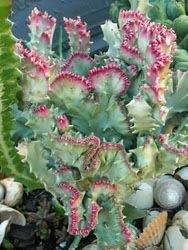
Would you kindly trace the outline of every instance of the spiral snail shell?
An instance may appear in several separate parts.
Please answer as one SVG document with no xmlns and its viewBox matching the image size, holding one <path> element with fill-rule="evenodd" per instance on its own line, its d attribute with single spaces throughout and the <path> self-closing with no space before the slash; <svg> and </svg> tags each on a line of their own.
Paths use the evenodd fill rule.
<svg viewBox="0 0 188 250">
<path fill-rule="evenodd" d="M 154 198 L 157 204 L 161 207 L 165 209 L 173 209 L 181 205 L 184 199 L 185 194 L 186 192 L 184 186 L 178 181 L 173 178 L 159 178 L 156 183 L 154 187 Z"/>
</svg>

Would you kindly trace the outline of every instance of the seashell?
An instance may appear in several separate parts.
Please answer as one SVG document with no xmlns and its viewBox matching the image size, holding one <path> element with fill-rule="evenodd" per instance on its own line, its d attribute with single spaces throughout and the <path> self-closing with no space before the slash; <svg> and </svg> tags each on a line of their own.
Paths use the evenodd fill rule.
<svg viewBox="0 0 188 250">
<path fill-rule="evenodd" d="M 26 224 L 26 220 L 23 214 L 16 210 L 5 205 L 0 204 L 0 217 L 2 221 L 6 220 L 10 220 L 11 223 L 23 226 Z"/>
<path fill-rule="evenodd" d="M 17 182 L 16 182 L 11 178 L 8 178 L 1 180 L 0 183 L 1 184 L 5 187 L 6 192 L 5 193 L 4 204 L 11 207 L 15 206 L 20 203 L 21 200 L 23 196 L 23 185 L 21 183 Z"/>
<path fill-rule="evenodd" d="M 141 182 L 136 185 L 136 189 L 135 193 L 131 194 L 128 198 L 126 202 L 131 205 L 137 208 L 142 209 L 148 209 L 152 207 L 153 205 L 154 200 L 153 197 L 153 189 L 152 185 L 145 182 Z"/>
<path fill-rule="evenodd" d="M 177 212 L 174 216 L 172 220 L 173 225 L 176 225 L 177 226 L 188 233 L 188 211 L 184 210 L 181 210 Z"/>
<path fill-rule="evenodd" d="M 188 187 L 188 167 L 185 167 L 181 169 L 176 172 L 175 177 L 175 178 L 181 182 L 187 187 Z"/>
<path fill-rule="evenodd" d="M 0 245 L 1 245 L 4 239 L 5 235 L 10 223 L 10 220 L 6 220 L 1 223 L 0 224 Z"/>
<path fill-rule="evenodd" d="M 154 187 L 154 199 L 159 206 L 166 209 L 173 209 L 180 206 L 182 203 L 184 199 L 185 195 L 186 192 L 184 187 L 181 182 L 178 181 L 173 178 L 166 178 L 168 179 L 163 178 L 159 178 Z"/>
<path fill-rule="evenodd" d="M 167 230 L 165 234 L 164 241 L 164 250 L 187 250 L 188 248 L 188 239 L 187 239 L 182 235 L 179 227 L 177 226 L 170 226 Z"/>
<path fill-rule="evenodd" d="M 148 225 L 140 235 L 136 242 L 138 249 L 143 249 L 149 247 L 155 246 L 159 244 L 162 239 L 166 227 L 168 214 L 165 210 L 164 212 L 162 212 L 150 223 Z"/>
<path fill-rule="evenodd" d="M 5 189 L 3 185 L 1 183 L 0 186 L 0 202 L 4 199 L 5 193 Z"/>
</svg>

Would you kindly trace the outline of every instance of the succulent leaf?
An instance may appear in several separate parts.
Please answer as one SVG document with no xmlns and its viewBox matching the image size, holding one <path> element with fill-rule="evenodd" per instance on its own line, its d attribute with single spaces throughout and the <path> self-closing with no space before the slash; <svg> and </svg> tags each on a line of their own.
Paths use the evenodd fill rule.
<svg viewBox="0 0 188 250">
<path fill-rule="evenodd" d="M 61 160 L 64 165 L 71 166 L 78 168 L 81 172 L 87 171 L 87 168 L 93 156 L 100 145 L 100 141 L 97 137 L 93 136 L 87 137 L 87 138 L 83 140 L 83 139 L 76 138 L 66 135 L 64 135 L 60 137 L 51 136 L 46 138 L 45 142 L 45 146 L 50 149 L 52 154 L 56 160 Z"/>
<path fill-rule="evenodd" d="M 188 105 L 187 100 L 188 100 L 187 96 L 188 90 L 188 72 L 182 72 L 178 70 L 178 71 L 173 74 L 173 84 L 172 89 L 173 87 L 173 92 L 168 94 L 166 98 L 167 100 L 167 105 L 170 110 L 169 115 L 169 116 L 176 112 L 185 112 L 187 109 Z"/>
<path fill-rule="evenodd" d="M 105 249 L 105 247 L 113 248 L 124 249 L 124 246 L 131 241 L 131 238 L 130 231 L 126 225 L 124 224 L 121 209 L 121 207 L 115 207 L 113 201 L 109 200 L 109 201 L 103 204 L 103 208 L 100 212 L 98 218 L 100 222 L 100 223 L 96 225 L 95 233 L 97 237 L 98 241 L 99 249 Z"/>
<path fill-rule="evenodd" d="M 92 86 L 99 95 L 104 94 L 112 96 L 116 96 L 121 95 L 126 91 L 130 84 L 130 83 L 126 75 L 120 68 L 115 65 L 111 64 L 108 65 L 100 68 L 99 68 L 91 70 L 89 76 L 89 82 L 90 80 Z"/>
<path fill-rule="evenodd" d="M 88 55 L 82 52 L 74 52 L 76 53 L 72 53 L 68 58 L 66 62 L 62 67 L 62 70 L 65 71 L 69 71 L 76 74 L 83 76 L 88 76 L 88 74 L 89 70 L 93 67 L 94 63 L 93 59 Z"/>
<path fill-rule="evenodd" d="M 37 53 L 41 55 L 41 54 L 45 54 L 46 58 L 53 53 L 52 50 L 52 42 L 56 24 L 56 19 L 53 17 L 49 16 L 47 12 L 42 13 L 41 11 L 36 8 L 34 8 L 31 13 L 29 17 L 29 24 L 28 26 L 30 30 L 30 35 L 29 33 L 30 38 L 30 42 L 28 44 L 30 49 L 33 50 L 33 49 L 37 50 Z"/>
<path fill-rule="evenodd" d="M 131 168 L 131 166 L 129 162 L 125 151 L 123 145 L 114 143 L 110 143 L 106 142 L 107 143 L 103 143 L 101 147 L 96 156 L 97 158 L 98 163 L 100 166 L 98 173 L 100 176 L 104 176 L 108 178 L 110 182 L 115 183 L 117 182 L 117 180 L 126 182 L 127 171 L 128 172 L 129 172 Z"/>
<path fill-rule="evenodd" d="M 159 126 L 156 121 L 152 116 L 152 110 L 151 106 L 147 103 L 141 95 L 137 95 L 127 106 L 129 114 L 132 117 L 131 122 L 134 124 L 132 128 L 134 133 L 138 132 L 145 131 L 153 131 Z"/>
<path fill-rule="evenodd" d="M 13 102 L 16 102 L 16 94 L 20 89 L 18 86 L 18 82 L 17 80 L 21 75 L 18 69 L 19 65 L 19 60 L 14 52 L 14 48 L 15 40 L 11 32 L 12 24 L 7 18 L 11 11 L 11 1 L 7 1 L 3 0 L 0 5 L 0 164 L 1 170 L 7 174 L 7 175 L 15 177 L 19 181 L 25 184 L 27 187 L 32 189 L 41 186 L 37 180 L 35 179 L 34 175 L 30 174 L 27 168 L 21 162 L 20 158 L 17 154 L 14 144 L 11 137 L 11 131 L 13 128 L 13 118 L 11 110 L 11 106 Z"/>
<path fill-rule="evenodd" d="M 58 187 L 57 185 L 53 185 L 56 183 L 56 177 L 53 169 L 48 169 L 48 161 L 45 156 L 45 152 L 43 149 L 40 141 L 33 141 L 26 144 L 26 153 L 25 158 L 26 160 L 29 164 L 30 170 L 40 181 L 40 182 L 44 184 L 45 188 L 55 196 L 57 197 L 62 196 L 62 192 Z M 35 156 L 37 155 L 38 157 Z"/>
</svg>

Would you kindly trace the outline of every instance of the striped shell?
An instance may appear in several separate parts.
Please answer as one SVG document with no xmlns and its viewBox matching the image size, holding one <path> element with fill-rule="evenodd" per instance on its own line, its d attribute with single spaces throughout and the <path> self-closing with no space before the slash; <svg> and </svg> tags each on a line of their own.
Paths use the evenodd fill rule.
<svg viewBox="0 0 188 250">
<path fill-rule="evenodd" d="M 154 198 L 157 204 L 161 207 L 165 209 L 173 209 L 180 206 L 182 203 L 184 199 L 185 195 L 185 189 L 182 183 L 174 179 L 175 178 L 162 179 L 158 178 L 160 179 L 156 182 L 156 184 L 154 188 Z"/>
<path fill-rule="evenodd" d="M 140 235 L 136 242 L 138 249 L 143 249 L 145 248 L 154 246 L 159 244 L 164 234 L 166 226 L 168 214 L 165 210 L 164 212 L 162 212 L 150 223 L 148 225 Z"/>
</svg>

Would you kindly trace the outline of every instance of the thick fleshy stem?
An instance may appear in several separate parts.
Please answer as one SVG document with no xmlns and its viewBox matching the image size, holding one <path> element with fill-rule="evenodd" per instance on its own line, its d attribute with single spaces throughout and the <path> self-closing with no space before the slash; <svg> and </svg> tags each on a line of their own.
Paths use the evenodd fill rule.
<svg viewBox="0 0 188 250">
<path fill-rule="evenodd" d="M 148 67 L 148 82 L 155 81 L 156 77 L 163 77 L 168 69 L 171 61 L 171 55 L 175 48 L 175 41 L 176 37 L 174 32 L 172 29 L 168 29 L 164 26 L 160 24 L 153 23 L 147 20 L 141 13 L 133 11 L 121 11 L 119 18 L 120 28 L 123 32 L 123 41 L 120 47 L 120 51 L 123 57 L 129 63 L 135 63 L 141 66 L 144 61 L 144 57 Z"/>
<path fill-rule="evenodd" d="M 35 48 L 39 54 L 45 53 L 46 55 L 47 56 L 51 54 L 51 50 L 53 35 L 55 29 L 56 23 L 56 19 L 53 17 L 48 15 L 47 11 L 43 13 L 36 8 L 34 8 L 31 13 L 29 17 L 29 24 L 28 26 L 31 32 L 30 35 L 31 40 L 30 43 L 31 49 Z"/>
<path fill-rule="evenodd" d="M 77 17 L 77 19 L 65 18 L 64 19 L 65 25 L 65 29 L 69 36 L 69 41 L 72 52 L 81 51 L 88 53 L 90 49 L 90 33 L 91 32 L 87 31 L 87 27 L 86 23 L 83 23 L 80 17 Z"/>
</svg>

